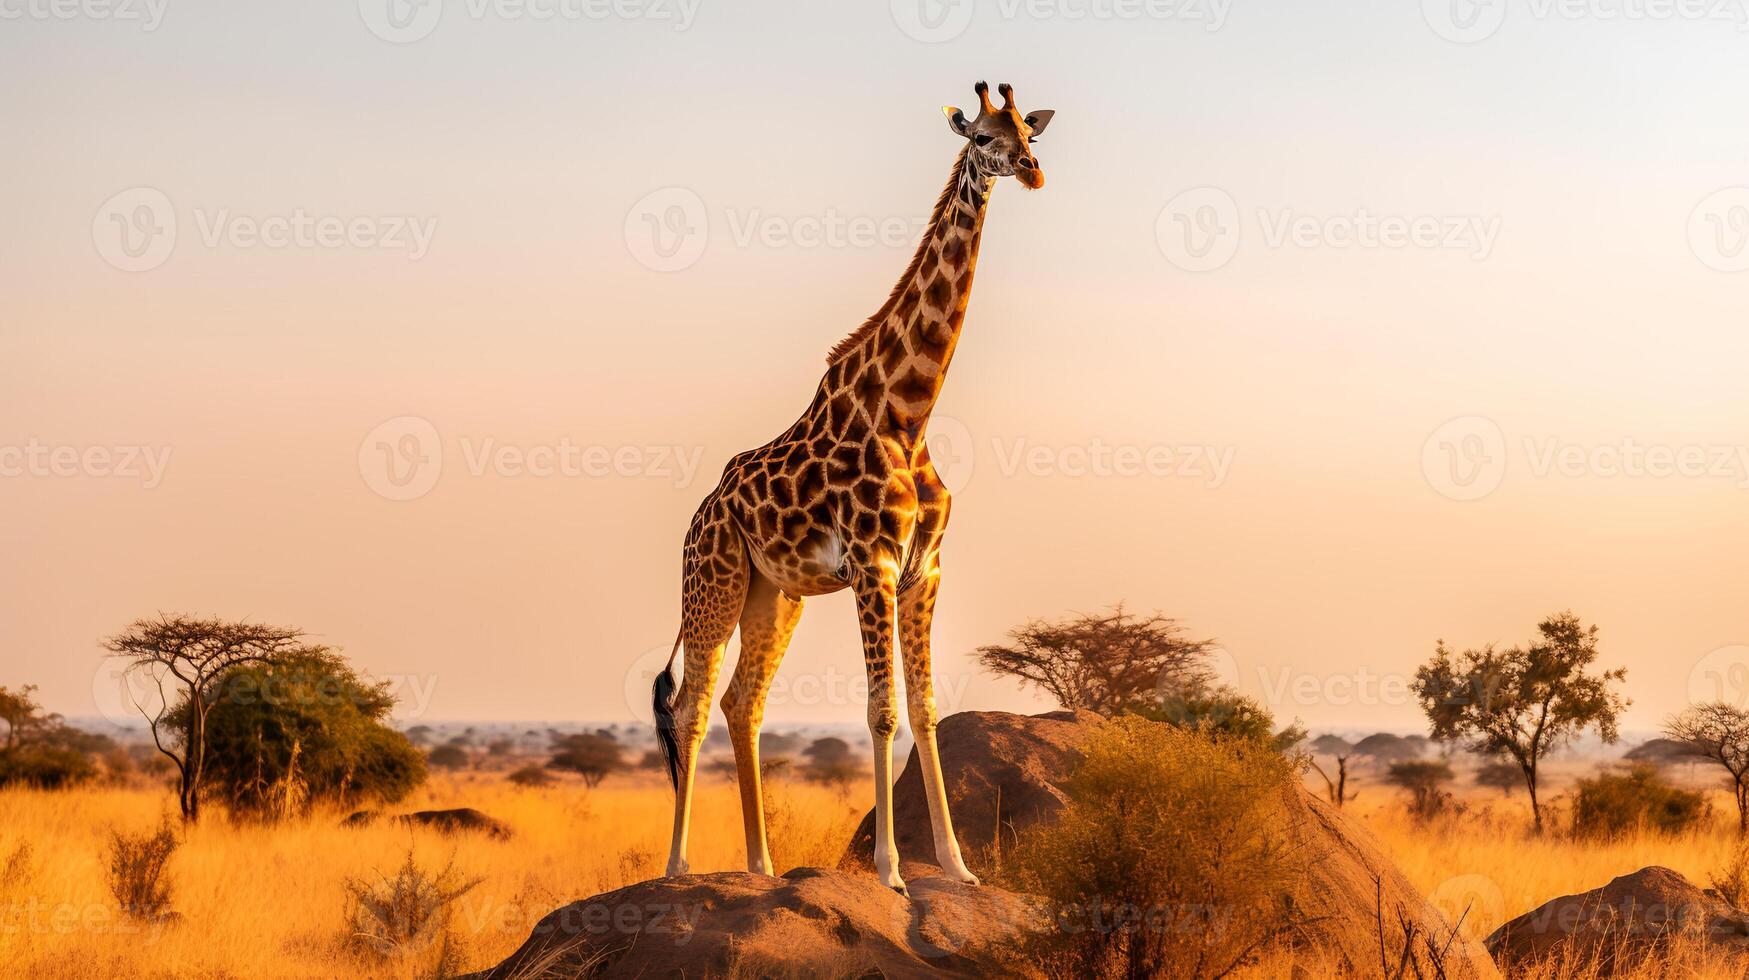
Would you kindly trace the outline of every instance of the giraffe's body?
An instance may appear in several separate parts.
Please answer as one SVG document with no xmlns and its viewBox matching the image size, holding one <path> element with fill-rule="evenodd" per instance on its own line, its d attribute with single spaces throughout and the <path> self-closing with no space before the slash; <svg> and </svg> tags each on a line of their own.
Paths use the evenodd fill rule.
<svg viewBox="0 0 1749 980">
<path fill-rule="evenodd" d="M 765 841 L 757 742 L 766 695 L 802 608 L 803 597 L 851 589 L 856 597 L 869 683 L 868 721 L 873 739 L 877 806 L 875 866 L 885 883 L 902 890 L 891 820 L 891 741 L 898 724 L 893 659 L 896 638 L 903 653 L 910 721 L 924 771 L 938 860 L 949 874 L 972 883 L 953 835 L 936 749 L 929 635 L 950 498 L 928 457 L 923 435 L 957 343 L 974 273 L 985 208 L 997 177 L 1012 174 L 1033 188 L 1044 180 L 1026 143 L 1051 117 L 1047 110 L 1022 117 L 1005 85 L 1008 104 L 996 110 L 980 82 L 981 113 L 975 123 L 950 109 L 950 126 L 970 142 L 959 155 L 911 266 L 880 310 L 835 349 L 811 405 L 789 429 L 768 444 L 735 457 L 696 513 L 684 545 L 683 623 L 677 647 L 685 647 L 684 680 L 669 709 L 667 672 L 657 679 L 656 706 L 677 789 L 675 832 L 668 873 L 682 874 L 696 756 L 707 725 L 709 702 L 729 638 L 738 625 L 742 636 L 739 664 L 723 698 L 742 796 L 750 870 L 772 873 Z"/>
</svg>

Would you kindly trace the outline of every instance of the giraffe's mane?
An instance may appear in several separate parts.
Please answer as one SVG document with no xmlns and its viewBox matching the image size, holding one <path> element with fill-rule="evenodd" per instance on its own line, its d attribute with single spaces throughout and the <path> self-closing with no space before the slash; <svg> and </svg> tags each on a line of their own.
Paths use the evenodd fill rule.
<svg viewBox="0 0 1749 980">
<path fill-rule="evenodd" d="M 956 160 L 948 181 L 934 206 L 922 240 L 908 266 L 881 307 L 853 332 L 832 348 L 827 357 L 828 364 L 834 364 L 860 345 L 880 327 L 899 301 L 916 274 L 931 246 L 932 230 L 937 227 L 945 211 L 956 192 L 966 170 L 969 146 L 961 150 Z"/>
</svg>

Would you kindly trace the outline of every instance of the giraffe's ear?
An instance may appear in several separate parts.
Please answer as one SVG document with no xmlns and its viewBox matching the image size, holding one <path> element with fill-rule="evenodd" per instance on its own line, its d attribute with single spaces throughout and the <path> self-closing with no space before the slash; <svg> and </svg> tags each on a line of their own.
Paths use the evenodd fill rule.
<svg viewBox="0 0 1749 980">
<path fill-rule="evenodd" d="M 1055 110 L 1047 109 L 1033 111 L 1025 116 L 1024 120 L 1035 137 L 1043 132 L 1053 117 Z"/>
<path fill-rule="evenodd" d="M 959 108 L 951 106 L 942 106 L 942 112 L 946 117 L 953 132 L 961 137 L 970 138 L 971 134 L 971 128 L 963 113 Z"/>
</svg>

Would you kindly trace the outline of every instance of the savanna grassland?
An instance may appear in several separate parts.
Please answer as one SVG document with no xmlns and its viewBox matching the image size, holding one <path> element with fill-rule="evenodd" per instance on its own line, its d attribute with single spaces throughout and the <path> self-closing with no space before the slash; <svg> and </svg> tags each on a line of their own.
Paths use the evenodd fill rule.
<svg viewBox="0 0 1749 980">
<path fill-rule="evenodd" d="M 237 824 L 216 813 L 188 831 L 168 864 L 173 918 L 152 925 L 121 916 L 106 880 L 110 832 L 140 833 L 174 811 L 173 794 L 144 784 L 0 792 L 0 977 L 417 977 L 490 967 L 519 945 L 539 918 L 561 904 L 661 874 L 668 841 L 671 793 L 654 773 L 614 776 L 592 790 L 573 780 L 535 788 L 516 787 L 498 773 L 439 774 L 396 810 L 472 806 L 510 824 L 514 837 L 449 836 L 387 824 L 349 830 L 332 811 L 277 825 Z M 1412 879 L 1452 919 L 1465 910 L 1465 931 L 1478 936 L 1551 898 L 1585 890 L 1647 865 L 1662 864 L 1702 883 L 1729 860 L 1737 839 L 1729 796 L 1715 792 L 1711 814 L 1701 831 L 1674 838 L 1642 832 L 1611 841 L 1578 841 L 1559 831 L 1533 836 L 1525 797 L 1465 787 L 1461 812 L 1421 824 L 1406 814 L 1398 792 L 1361 778 L 1361 797 L 1347 805 Z M 479 881 L 455 905 L 447 938 L 387 956 L 360 942 L 348 882 L 381 882 L 409 855 L 432 875 L 449 866 L 454 881 Z M 779 867 L 834 864 L 872 795 L 864 780 L 839 789 L 780 776 L 767 781 L 773 857 Z M 738 796 L 732 783 L 717 778 L 700 787 L 692 831 L 692 866 L 695 871 L 740 869 L 743 860 Z M 1275 965 L 1266 960 L 1251 975 L 1276 975 Z"/>
</svg>

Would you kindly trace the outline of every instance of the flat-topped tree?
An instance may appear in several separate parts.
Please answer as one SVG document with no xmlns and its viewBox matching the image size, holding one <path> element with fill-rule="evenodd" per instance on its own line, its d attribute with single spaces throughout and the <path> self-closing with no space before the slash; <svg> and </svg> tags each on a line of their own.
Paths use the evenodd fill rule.
<svg viewBox="0 0 1749 980">
<path fill-rule="evenodd" d="M 183 820 L 193 822 L 199 819 L 201 790 L 206 774 L 206 729 L 217 691 L 217 682 L 234 667 L 264 663 L 302 648 L 303 631 L 299 629 L 160 613 L 154 618 L 137 620 L 102 644 L 107 651 L 131 661 L 126 671 L 150 677 L 160 695 L 155 708 L 135 703 L 148 722 L 157 749 L 175 765 L 178 775 L 178 801 Z"/>
<path fill-rule="evenodd" d="M 1703 758 L 1725 769 L 1731 780 L 1739 817 L 1739 834 L 1749 833 L 1749 711 L 1726 702 L 1716 701 L 1691 706 L 1668 720 L 1663 729 L 1686 755 L 1669 754 L 1666 758 Z"/>
<path fill-rule="evenodd" d="M 1536 830 L 1542 830 L 1542 815 L 1538 798 L 1538 765 L 1550 750 L 1566 744 L 1587 728 L 1594 727 L 1605 744 L 1618 741 L 1617 718 L 1630 702 L 1610 687 L 1625 680 L 1626 668 L 1587 673 L 1598 658 L 1596 626 L 1585 627 L 1572 612 L 1564 612 L 1539 623 L 1539 639 L 1528 646 L 1497 650 L 1491 645 L 1455 653 L 1439 640 L 1434 657 L 1418 670 L 1412 687 L 1431 723 L 1433 739 L 1459 742 L 1482 755 L 1509 758 L 1518 766 L 1530 796 Z"/>
</svg>

